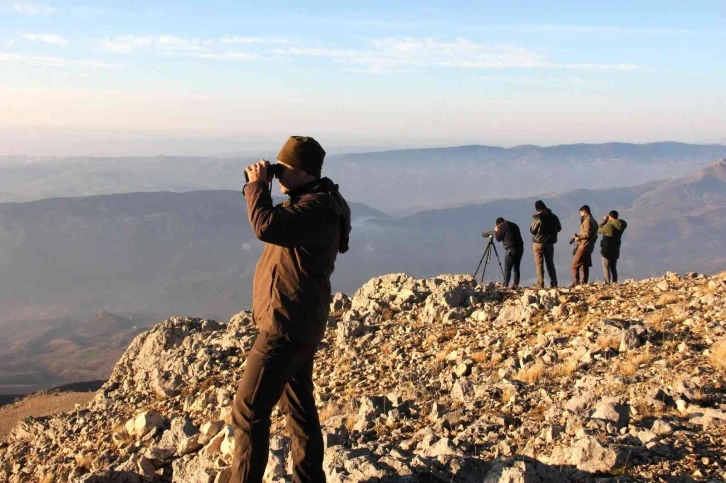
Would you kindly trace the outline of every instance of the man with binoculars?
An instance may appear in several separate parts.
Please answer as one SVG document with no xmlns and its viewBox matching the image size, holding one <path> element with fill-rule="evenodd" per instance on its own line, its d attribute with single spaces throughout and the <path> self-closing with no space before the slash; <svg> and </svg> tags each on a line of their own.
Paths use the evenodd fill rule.
<svg viewBox="0 0 726 483">
<path fill-rule="evenodd" d="M 317 482 L 326 480 L 322 469 L 324 445 L 313 392 L 313 359 L 326 327 L 331 297 L 330 280 L 337 254 L 347 252 L 350 232 L 350 209 L 333 181 L 320 177 L 325 152 L 318 142 L 310 137 L 293 136 L 283 145 L 275 165 L 263 160 L 246 168 L 244 193 L 250 224 L 256 237 L 265 244 L 255 270 L 252 301 L 254 322 L 261 330 L 246 358 L 246 364 L 232 408 L 232 416 L 236 445 L 233 461 L 231 483 L 261 482 L 268 460 L 271 409 L 279 402 L 286 416 L 292 442 L 293 482 Z M 278 206 L 273 205 L 270 187 L 273 178 L 277 178 L 283 193 L 290 198 Z"/>
</svg>

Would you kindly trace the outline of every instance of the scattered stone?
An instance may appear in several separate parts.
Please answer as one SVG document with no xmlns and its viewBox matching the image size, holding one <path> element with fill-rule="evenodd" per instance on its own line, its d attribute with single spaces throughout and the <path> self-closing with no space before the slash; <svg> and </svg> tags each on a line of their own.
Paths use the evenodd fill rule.
<svg viewBox="0 0 726 483">
<path fill-rule="evenodd" d="M 329 328 L 315 361 L 316 404 L 322 417 L 326 481 L 352 483 L 398 483 L 422 481 L 497 482 L 654 481 L 673 474 L 708 482 L 723 479 L 724 462 L 717 450 L 726 446 L 726 390 L 716 351 L 719 341 L 726 340 L 726 276 L 666 277 L 610 286 L 595 284 L 568 290 L 511 291 L 498 284 L 479 285 L 469 275 L 443 275 L 425 280 L 394 274 L 372 279 L 350 298 L 338 293 L 332 298 Z M 239 312 L 225 325 L 210 320 L 174 317 L 137 336 L 116 365 L 111 376 L 92 401 L 66 414 L 21 420 L 0 445 L 0 482 L 16 483 L 40 481 L 87 482 L 191 482 L 228 483 L 235 444 L 231 407 L 247 354 L 257 334 L 250 312 Z M 291 481 L 291 439 L 286 435 L 283 411 L 274 410 L 266 482 Z"/>
</svg>

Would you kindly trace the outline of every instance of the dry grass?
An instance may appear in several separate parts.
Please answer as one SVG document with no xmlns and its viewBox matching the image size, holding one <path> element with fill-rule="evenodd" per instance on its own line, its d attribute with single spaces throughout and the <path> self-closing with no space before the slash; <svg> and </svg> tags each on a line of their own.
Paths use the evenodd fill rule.
<svg viewBox="0 0 726 483">
<path fill-rule="evenodd" d="M 661 296 L 656 303 L 658 305 L 670 305 L 676 303 L 680 301 L 680 297 L 675 293 L 666 293 Z"/>
<path fill-rule="evenodd" d="M 556 322 L 547 324 L 542 326 L 539 331 L 540 334 L 545 334 L 551 332 L 553 332 L 559 335 L 572 335 L 580 333 L 588 325 L 591 320 L 591 316 L 588 314 L 583 316 L 578 316 L 573 319 L 569 319 L 564 322 Z"/>
<path fill-rule="evenodd" d="M 332 417 L 339 415 L 343 413 L 343 409 L 340 405 L 333 402 L 328 402 L 319 412 L 319 417 L 321 424 L 328 420 Z"/>
<path fill-rule="evenodd" d="M 427 344 L 431 344 L 435 342 L 442 343 L 446 342 L 452 339 L 456 336 L 456 329 L 447 329 L 438 334 L 432 334 L 427 337 L 426 342 Z"/>
<path fill-rule="evenodd" d="M 522 369 L 516 374 L 515 378 L 523 382 L 533 384 L 539 381 L 547 373 L 546 368 L 544 364 L 536 363 L 526 369 Z"/>
<path fill-rule="evenodd" d="M 602 350 L 611 349 L 617 351 L 620 346 L 621 337 L 615 336 L 601 335 L 598 339 L 597 344 L 598 349 Z"/>
<path fill-rule="evenodd" d="M 514 398 L 515 398 L 517 394 L 516 389 L 512 386 L 506 386 L 502 392 L 502 394 L 500 400 L 503 404 L 505 404 L 509 402 Z"/>
<path fill-rule="evenodd" d="M 571 377 L 577 370 L 580 364 L 574 359 L 569 359 L 559 364 L 550 370 L 550 374 L 554 377 Z"/>
<path fill-rule="evenodd" d="M 448 343 L 443 349 L 437 352 L 436 356 L 435 361 L 439 363 L 444 362 L 449 354 L 453 349 L 453 344 L 449 343 Z"/>
<path fill-rule="evenodd" d="M 618 366 L 618 370 L 622 376 L 629 377 L 635 374 L 641 365 L 649 363 L 654 357 L 651 352 L 648 350 L 639 354 L 631 354 L 626 360 L 621 362 Z"/>
<path fill-rule="evenodd" d="M 487 352 L 483 351 L 477 351 L 471 355 L 471 358 L 475 363 L 480 364 L 488 360 L 489 359 L 488 355 L 489 355 Z"/>
<path fill-rule="evenodd" d="M 80 454 L 75 456 L 77 466 L 84 469 L 89 470 L 91 469 L 94 460 L 94 456 L 90 453 Z"/>
<path fill-rule="evenodd" d="M 673 310 L 670 306 L 663 309 L 649 314 L 648 315 L 645 320 L 649 324 L 657 330 L 662 331 L 669 325 L 668 323 L 670 319 L 673 314 Z"/>
<path fill-rule="evenodd" d="M 347 416 L 344 418 L 344 424 L 348 432 L 352 432 L 358 420 L 358 415 L 356 414 L 352 414 Z"/>
<path fill-rule="evenodd" d="M 723 340 L 714 344 L 711 349 L 710 359 L 715 369 L 722 374 L 726 376 L 726 340 Z"/>
</svg>

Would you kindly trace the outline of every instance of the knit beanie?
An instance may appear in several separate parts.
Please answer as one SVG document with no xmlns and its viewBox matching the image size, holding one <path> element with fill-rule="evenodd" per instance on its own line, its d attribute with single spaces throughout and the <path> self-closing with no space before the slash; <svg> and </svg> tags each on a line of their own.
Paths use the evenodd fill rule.
<svg viewBox="0 0 726 483">
<path fill-rule="evenodd" d="M 546 206 L 542 200 L 537 200 L 535 203 L 535 208 L 537 211 L 541 211 L 547 208 L 546 207 Z"/>
<path fill-rule="evenodd" d="M 277 160 L 289 166 L 299 169 L 316 178 L 320 178 L 322 169 L 323 161 L 326 153 L 322 147 L 316 140 L 311 137 L 301 136 L 291 136 L 283 146 L 277 158 Z"/>
</svg>

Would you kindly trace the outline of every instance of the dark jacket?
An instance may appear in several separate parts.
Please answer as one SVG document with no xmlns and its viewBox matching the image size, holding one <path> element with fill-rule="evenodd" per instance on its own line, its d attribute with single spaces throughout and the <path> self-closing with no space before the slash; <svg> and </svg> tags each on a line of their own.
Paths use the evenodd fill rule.
<svg viewBox="0 0 726 483">
<path fill-rule="evenodd" d="M 620 219 L 613 220 L 603 220 L 599 225 L 598 233 L 602 233 L 603 237 L 601 241 L 601 254 L 603 257 L 611 260 L 619 258 L 621 241 L 622 236 L 627 226 L 627 221 Z"/>
<path fill-rule="evenodd" d="M 562 229 L 559 218 L 548 208 L 543 211 L 536 212 L 532 217 L 532 221 L 530 227 L 530 232 L 532 235 L 532 242 L 536 243 L 549 244 L 557 243 L 557 235 Z"/>
<path fill-rule="evenodd" d="M 504 221 L 499 226 L 496 232 L 495 237 L 498 242 L 502 242 L 503 246 L 506 250 L 515 249 L 523 250 L 523 241 L 520 230 L 517 224 L 509 221 Z"/>
<path fill-rule="evenodd" d="M 257 238 L 265 243 L 262 254 L 257 264 L 253 284 L 253 317 L 260 330 L 308 342 L 319 341 L 323 337 L 328 315 L 331 298 L 330 276 L 333 272 L 337 254 L 347 252 L 350 229 L 350 209 L 335 184 L 326 177 L 311 183 L 294 193 L 290 193 L 290 199 L 277 206 L 273 206 L 268 184 L 262 181 L 248 183 L 243 190 L 246 198 L 250 224 Z"/>
<path fill-rule="evenodd" d="M 596 220 L 591 215 L 587 215 L 581 218 L 581 226 L 578 235 L 578 245 L 591 245 L 591 253 L 597 239 L 598 227 Z"/>
</svg>

